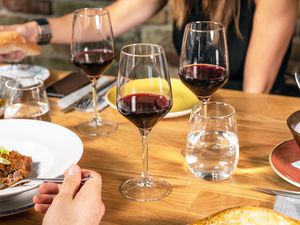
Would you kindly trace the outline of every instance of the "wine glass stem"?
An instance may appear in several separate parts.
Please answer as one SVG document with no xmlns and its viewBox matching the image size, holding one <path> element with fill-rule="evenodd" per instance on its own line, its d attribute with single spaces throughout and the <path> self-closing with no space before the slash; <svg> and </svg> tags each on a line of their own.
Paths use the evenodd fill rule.
<svg viewBox="0 0 300 225">
<path fill-rule="evenodd" d="M 206 98 L 203 98 L 201 99 L 204 111 L 203 109 L 203 112 L 204 115 L 206 118 L 207 114 L 207 105 L 210 99 L 210 97 Z"/>
<path fill-rule="evenodd" d="M 95 78 L 93 78 L 91 82 L 92 84 L 92 90 L 93 106 L 93 113 L 94 111 L 93 120 L 94 122 L 99 125 L 102 121 L 100 115 L 98 111 L 98 103 L 97 88 L 96 89 L 97 83 L 97 79 Z"/>
<path fill-rule="evenodd" d="M 148 156 L 148 136 L 150 132 L 150 130 L 142 129 L 140 130 L 142 145 L 142 150 L 141 148 L 142 158 L 142 171 L 141 176 L 143 180 L 143 186 L 148 184 L 149 186 L 151 182 L 149 178 L 149 173 Z"/>
</svg>

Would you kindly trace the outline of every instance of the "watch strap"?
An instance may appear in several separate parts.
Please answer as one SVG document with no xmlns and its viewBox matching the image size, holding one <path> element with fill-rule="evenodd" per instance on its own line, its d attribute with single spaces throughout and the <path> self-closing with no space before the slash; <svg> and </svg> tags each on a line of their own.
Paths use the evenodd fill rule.
<svg viewBox="0 0 300 225">
<path fill-rule="evenodd" d="M 36 19 L 35 21 L 38 25 L 37 42 L 37 44 L 42 45 L 44 45 L 49 44 L 52 37 L 52 34 L 48 20 L 44 18 L 39 18 L 41 19 Z"/>
</svg>

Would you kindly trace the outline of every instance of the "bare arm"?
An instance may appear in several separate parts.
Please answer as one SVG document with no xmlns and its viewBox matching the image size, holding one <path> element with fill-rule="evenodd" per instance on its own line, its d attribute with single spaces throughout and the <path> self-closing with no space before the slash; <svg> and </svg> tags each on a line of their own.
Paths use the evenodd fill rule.
<svg viewBox="0 0 300 225">
<path fill-rule="evenodd" d="M 281 64 L 283 58 L 285 54 L 293 33 L 296 21 L 298 0 L 256 0 L 256 7 L 254 15 L 252 33 L 246 57 L 244 72 L 244 77 L 243 90 L 247 92 L 262 93 L 269 93 L 272 87 Z"/>
<path fill-rule="evenodd" d="M 123 33 L 131 28 L 136 26 L 144 22 L 150 18 L 158 12 L 167 2 L 167 0 L 119 0 L 105 8 L 110 11 L 110 14 L 114 35 L 117 36 Z M 73 14 L 69 14 L 62 17 L 56 18 L 52 18 L 48 19 L 50 24 L 53 36 L 51 43 L 70 43 L 71 38 Z M 36 32 L 36 24 L 33 22 L 27 24 L 29 30 L 33 30 L 32 34 L 30 37 L 32 41 L 34 41 Z"/>
</svg>

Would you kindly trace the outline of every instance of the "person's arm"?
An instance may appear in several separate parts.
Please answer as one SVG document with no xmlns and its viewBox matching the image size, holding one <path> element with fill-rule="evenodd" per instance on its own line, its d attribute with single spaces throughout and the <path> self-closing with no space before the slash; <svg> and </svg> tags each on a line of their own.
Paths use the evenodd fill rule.
<svg viewBox="0 0 300 225">
<path fill-rule="evenodd" d="M 112 24 L 112 28 L 115 36 L 117 36 L 134 27 L 141 24 L 154 15 L 162 8 L 167 4 L 167 0 L 119 0 L 105 8 L 109 10 Z M 70 43 L 71 39 L 72 31 L 72 27 L 73 13 L 57 18 L 50 18 L 48 19 L 52 33 L 51 43 L 56 44 L 65 44 Z M 36 22 L 28 22 L 28 23 L 17 25 L 4 26 L 0 26 L 0 31 L 15 30 L 17 31 L 30 41 L 36 42 L 37 32 L 38 31 Z M 4 55 L 0 55 L 0 61 L 16 61 L 21 60 L 24 56 L 18 52 L 14 52 Z"/>
<path fill-rule="evenodd" d="M 109 10 L 111 19 L 112 27 L 115 37 L 123 33 L 131 28 L 141 24 L 154 15 L 167 3 L 167 0 L 119 0 L 105 8 Z M 73 13 L 57 18 L 48 18 L 52 33 L 52 37 L 51 42 L 56 44 L 61 43 L 70 43 L 72 31 L 72 27 Z M 25 24 L 24 23 L 24 27 L 13 26 L 12 29 L 17 29 L 23 35 L 27 38 L 34 42 L 36 41 L 37 29 L 37 24 L 34 22 L 29 22 Z"/>
<path fill-rule="evenodd" d="M 105 211 L 105 207 L 102 201 L 101 193 L 102 185 L 102 180 L 100 175 L 94 171 L 86 170 L 81 170 L 78 165 L 73 165 L 66 171 L 64 181 L 62 185 L 51 183 L 42 184 L 39 188 L 39 194 L 33 197 L 33 201 L 35 204 L 34 208 L 37 212 L 44 213 L 43 225 L 63 224 L 66 225 L 99 225 L 100 222 Z M 82 174 L 89 175 L 92 177 L 82 185 L 81 182 Z"/>
<path fill-rule="evenodd" d="M 256 5 L 253 22 L 252 32 L 245 61 L 244 74 L 243 90 L 247 92 L 260 93 L 269 93 L 272 87 L 291 39 L 295 26 L 298 6 L 297 8 L 298 0 L 256 0 Z"/>
</svg>

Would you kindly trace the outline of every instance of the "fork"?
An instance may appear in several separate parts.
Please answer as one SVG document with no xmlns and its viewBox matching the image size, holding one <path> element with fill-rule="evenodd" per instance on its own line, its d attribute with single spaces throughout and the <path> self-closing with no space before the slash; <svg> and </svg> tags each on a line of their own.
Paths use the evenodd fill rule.
<svg viewBox="0 0 300 225">
<path fill-rule="evenodd" d="M 65 178 L 27 178 L 29 179 L 25 179 L 21 180 L 10 186 L 7 188 L 13 188 L 17 186 L 23 185 L 29 183 L 33 181 L 49 182 L 58 183 L 63 183 L 64 179 Z M 81 181 L 82 184 L 86 182 L 88 180 L 92 178 L 91 176 L 86 176 L 88 177 L 83 177 Z"/>
</svg>

